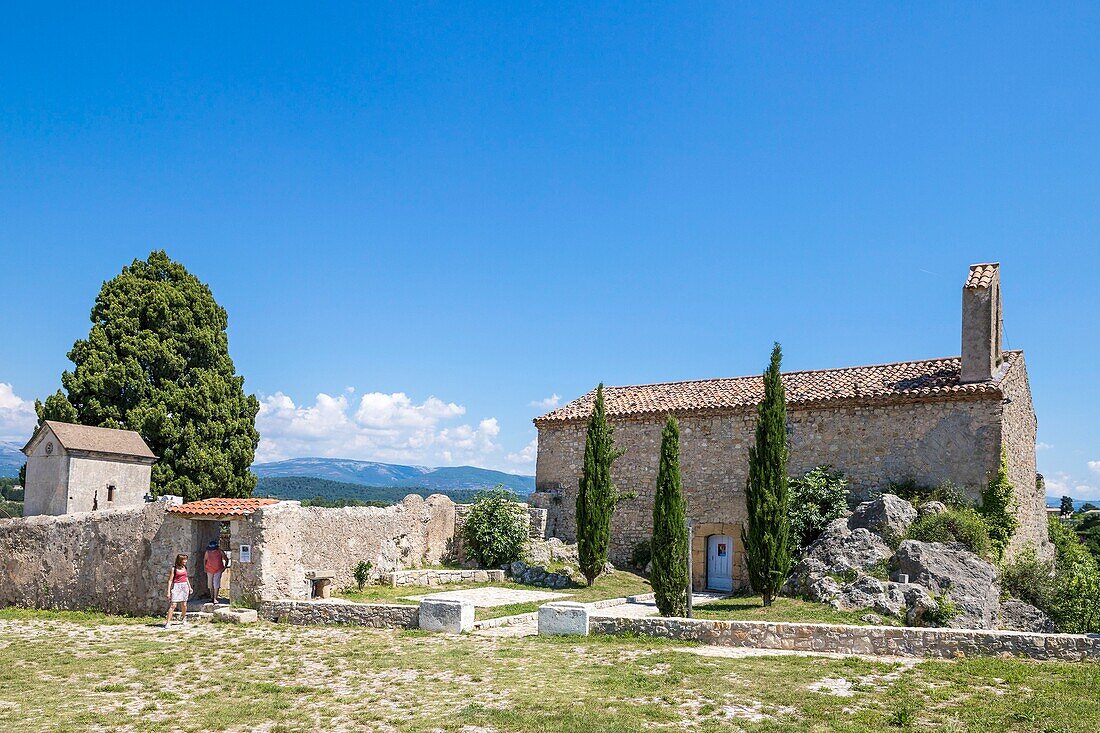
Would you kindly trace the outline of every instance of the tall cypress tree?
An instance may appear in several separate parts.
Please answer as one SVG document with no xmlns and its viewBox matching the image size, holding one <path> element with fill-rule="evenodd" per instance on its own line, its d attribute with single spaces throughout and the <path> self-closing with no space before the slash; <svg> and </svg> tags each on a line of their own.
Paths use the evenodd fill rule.
<svg viewBox="0 0 1100 733">
<path fill-rule="evenodd" d="M 161 251 L 155 251 L 145 260 L 136 260 L 101 288 L 91 312 L 92 327 L 87 339 L 77 341 L 68 355 L 75 366 L 60 377 L 65 393 L 59 391 L 37 406 L 40 419 L 58 419 L 87 425 L 136 430 L 159 458 L 152 468 L 152 493 L 182 495 L 187 501 L 210 497 L 246 497 L 252 494 L 257 478 L 249 471 L 259 439 L 254 422 L 260 405 L 254 396 L 246 394 L 229 354 L 226 311 L 217 304 L 209 287 Z"/>
<path fill-rule="evenodd" d="M 781 348 L 777 342 L 773 348 L 770 364 L 764 375 L 764 398 L 758 406 L 754 445 L 749 449 L 749 468 L 746 488 L 747 526 L 742 531 L 750 582 L 754 590 L 762 594 L 764 606 L 770 606 L 783 584 L 792 563 L 789 542 L 788 492 L 787 477 L 788 446 L 787 442 L 785 393 L 780 374 Z"/>
<path fill-rule="evenodd" d="M 579 567 L 590 586 L 599 575 L 607 562 L 610 542 L 612 516 L 618 497 L 611 479 L 612 462 L 623 453 L 614 448 L 613 429 L 607 420 L 602 382 L 598 387 L 592 413 L 587 426 L 583 469 L 579 484 L 576 512 Z"/>
<path fill-rule="evenodd" d="M 652 570 L 650 580 L 655 593 L 656 604 L 662 616 L 685 616 L 687 612 L 688 565 L 687 561 L 688 543 L 686 524 L 686 506 L 682 490 L 680 470 L 680 437 L 677 419 L 669 415 L 662 434 L 653 516 L 652 555 Z"/>
</svg>

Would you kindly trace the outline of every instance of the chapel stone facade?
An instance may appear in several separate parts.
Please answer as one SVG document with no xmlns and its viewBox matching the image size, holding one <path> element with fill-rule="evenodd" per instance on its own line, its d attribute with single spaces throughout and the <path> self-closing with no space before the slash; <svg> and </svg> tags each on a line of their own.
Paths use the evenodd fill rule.
<svg viewBox="0 0 1100 733">
<path fill-rule="evenodd" d="M 927 486 L 952 481 L 973 502 L 998 467 L 1002 449 L 1006 452 L 1020 523 L 1011 551 L 1031 542 L 1044 555 L 1050 555 L 1044 498 L 1036 483 L 1036 424 L 1023 351 L 1003 351 L 999 265 L 973 265 L 963 289 L 962 356 L 837 369 L 785 373 L 790 443 L 789 473 L 794 477 L 826 463 L 842 471 L 850 484 L 852 504 L 887 488 L 891 482 L 911 480 Z M 764 393 L 761 376 L 621 387 L 604 387 L 605 399 L 617 446 L 626 452 L 613 466 L 613 479 L 621 492 L 635 492 L 637 497 L 620 503 L 613 518 L 612 561 L 627 562 L 637 544 L 650 537 L 661 431 L 668 413 L 677 416 L 681 430 L 681 471 L 689 519 L 693 521 L 692 570 L 694 588 L 724 587 L 727 572 L 734 588 L 746 586 L 747 575 L 740 531 L 746 519 L 745 488 L 748 450 L 754 438 L 756 407 Z M 576 541 L 575 506 L 583 458 L 586 423 L 595 397 L 593 392 L 534 420 L 539 433 L 535 491 L 530 504 L 548 509 L 548 534 Z"/>
<path fill-rule="evenodd" d="M 24 503 L 24 516 L 57 515 L 138 506 L 144 503 L 150 490 L 152 465 L 157 459 L 139 434 L 133 431 L 104 428 L 46 420 L 38 429 L 22 450 L 27 457 Z"/>
</svg>

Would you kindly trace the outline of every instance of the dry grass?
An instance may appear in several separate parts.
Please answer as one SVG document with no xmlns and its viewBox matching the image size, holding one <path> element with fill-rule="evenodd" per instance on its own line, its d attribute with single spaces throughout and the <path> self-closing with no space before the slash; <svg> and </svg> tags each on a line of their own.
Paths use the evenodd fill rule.
<svg viewBox="0 0 1100 733">
<path fill-rule="evenodd" d="M 792 656 L 732 658 L 698 654 L 703 649 L 649 639 L 594 637 L 582 639 L 458 637 L 340 627 L 233 626 L 201 625 L 164 631 L 142 621 L 73 614 L 4 611 L 0 613 L 0 730 L 41 731 L 361 731 L 557 731 L 606 733 L 644 730 L 747 731 L 1094 731 L 1100 728 L 1100 665 L 993 660 L 907 663 Z"/>
</svg>

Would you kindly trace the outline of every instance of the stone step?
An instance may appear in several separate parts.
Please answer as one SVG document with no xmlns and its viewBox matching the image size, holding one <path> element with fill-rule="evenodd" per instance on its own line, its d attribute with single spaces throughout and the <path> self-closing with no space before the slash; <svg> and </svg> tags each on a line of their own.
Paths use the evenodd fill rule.
<svg viewBox="0 0 1100 733">
<path fill-rule="evenodd" d="M 213 613 L 203 611 L 199 612 L 195 611 L 189 611 L 186 615 L 188 623 L 195 622 L 201 623 L 210 622 L 213 617 Z"/>
</svg>

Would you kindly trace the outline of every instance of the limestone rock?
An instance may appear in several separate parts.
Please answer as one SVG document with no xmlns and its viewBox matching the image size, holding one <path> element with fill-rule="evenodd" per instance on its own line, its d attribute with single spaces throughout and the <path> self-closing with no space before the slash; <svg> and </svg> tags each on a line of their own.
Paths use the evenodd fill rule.
<svg viewBox="0 0 1100 733">
<path fill-rule="evenodd" d="M 447 599 L 433 598 L 429 597 L 422 600 L 419 607 L 419 627 L 423 630 L 457 634 L 472 630 L 474 621 L 475 608 L 472 602 Z"/>
<path fill-rule="evenodd" d="M 860 616 L 860 620 L 866 623 L 873 625 L 880 625 L 883 623 L 883 619 L 879 615 L 872 613 L 867 613 Z"/>
<path fill-rule="evenodd" d="M 917 516 L 917 511 L 909 502 L 891 494 L 883 494 L 877 498 L 860 504 L 848 519 L 847 526 L 852 530 L 863 528 L 887 540 L 901 539 Z"/>
<path fill-rule="evenodd" d="M 1032 632 L 1052 633 L 1056 631 L 1054 622 L 1046 613 L 1032 605 L 1016 599 L 1009 599 L 1002 602 L 1000 609 L 1000 621 L 999 628 L 1008 630 Z"/>
<path fill-rule="evenodd" d="M 918 509 L 918 517 L 923 518 L 927 516 L 937 515 L 947 511 L 947 507 L 943 502 L 937 501 L 929 501 L 922 504 Z"/>
<path fill-rule="evenodd" d="M 892 550 L 881 538 L 864 528 L 850 529 L 846 519 L 840 518 L 829 524 L 821 535 L 808 549 L 805 555 L 796 565 L 787 581 L 785 592 L 797 595 L 805 595 L 814 599 L 828 594 L 812 587 L 831 575 L 840 576 L 853 575 L 884 563 L 892 556 Z"/>
<path fill-rule="evenodd" d="M 995 628 L 1000 605 L 998 572 L 994 566 L 969 551 L 960 544 L 929 543 L 906 539 L 900 545 L 895 556 L 896 573 L 908 575 L 910 581 L 929 590 L 936 595 L 945 595 L 961 612 L 947 624 L 956 628 L 973 628 L 986 629 Z"/>
</svg>

